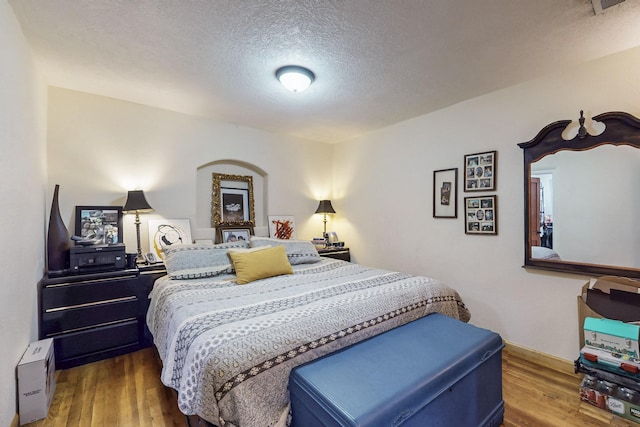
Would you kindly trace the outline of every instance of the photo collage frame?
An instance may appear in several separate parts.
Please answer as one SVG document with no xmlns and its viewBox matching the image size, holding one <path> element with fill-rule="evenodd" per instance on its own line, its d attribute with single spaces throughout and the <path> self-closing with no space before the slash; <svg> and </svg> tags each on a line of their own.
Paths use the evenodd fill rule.
<svg viewBox="0 0 640 427">
<path fill-rule="evenodd" d="M 497 234 L 497 195 L 491 195 L 489 196 L 483 196 L 465 197 L 465 234 L 478 234 L 493 235 Z"/>
<path fill-rule="evenodd" d="M 496 194 L 480 194 L 464 197 L 463 207 L 465 234 L 478 235 L 497 235 L 498 231 L 498 199 Z M 478 192 L 491 192 L 497 190 L 497 150 L 464 155 L 464 160 L 461 186 L 465 193 Z M 433 171 L 433 218 L 457 218 L 458 174 L 458 168 L 451 168 Z"/>
<path fill-rule="evenodd" d="M 464 192 L 481 192 L 496 191 L 497 185 L 497 151 L 489 151 L 464 155 Z M 464 199 L 465 229 L 465 234 L 486 235 L 497 235 L 498 226 L 497 219 L 497 195 L 481 195 L 466 197 Z"/>
</svg>

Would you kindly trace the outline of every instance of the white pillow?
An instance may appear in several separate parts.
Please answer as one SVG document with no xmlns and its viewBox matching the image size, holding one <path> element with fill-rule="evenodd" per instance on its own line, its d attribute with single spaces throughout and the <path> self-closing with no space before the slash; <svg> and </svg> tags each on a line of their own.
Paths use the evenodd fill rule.
<svg viewBox="0 0 640 427">
<path fill-rule="evenodd" d="M 164 248 L 165 257 L 164 261 L 167 271 L 168 276 L 172 279 L 191 279 L 208 277 L 212 277 L 217 275 L 233 273 L 234 271 L 232 263 L 228 255 L 228 249 L 233 248 L 247 248 L 247 242 L 241 241 L 214 245 L 206 244 L 194 244 L 172 245 Z"/>
<path fill-rule="evenodd" d="M 321 259 L 314 245 L 310 241 L 294 240 L 287 240 L 254 236 L 250 237 L 250 247 L 275 246 L 280 245 L 284 246 L 290 264 L 292 265 L 319 262 Z"/>
</svg>

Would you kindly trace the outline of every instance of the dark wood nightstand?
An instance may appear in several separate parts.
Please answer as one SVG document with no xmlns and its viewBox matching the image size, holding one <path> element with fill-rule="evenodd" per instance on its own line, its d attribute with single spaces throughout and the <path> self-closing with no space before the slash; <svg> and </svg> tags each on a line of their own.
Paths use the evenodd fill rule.
<svg viewBox="0 0 640 427">
<path fill-rule="evenodd" d="M 344 261 L 350 262 L 350 251 L 348 247 L 341 248 L 330 248 L 318 249 L 319 256 L 325 257 L 343 260 Z"/>
<path fill-rule="evenodd" d="M 146 314 L 149 304 L 148 295 L 156 278 L 166 274 L 163 264 L 152 269 L 138 268 L 61 276 L 51 276 L 45 275 L 38 285 L 39 311 L 39 339 L 54 338 L 54 346 L 57 369 L 64 369 L 131 352 L 149 346 L 152 342 L 146 328 Z"/>
<path fill-rule="evenodd" d="M 146 316 L 150 303 L 148 296 L 151 291 L 156 280 L 161 277 L 167 274 L 165 264 L 161 262 L 160 263 L 148 264 L 140 264 L 137 266 L 140 273 L 138 281 L 138 285 L 144 297 L 140 302 L 140 312 L 143 316 L 140 335 L 141 343 L 141 348 L 147 347 L 153 345 L 153 338 L 146 324 Z"/>
</svg>

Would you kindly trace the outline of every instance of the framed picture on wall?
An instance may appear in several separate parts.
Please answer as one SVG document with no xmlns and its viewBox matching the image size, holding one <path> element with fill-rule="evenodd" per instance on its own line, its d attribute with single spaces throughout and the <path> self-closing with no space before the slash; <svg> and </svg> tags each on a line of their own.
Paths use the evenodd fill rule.
<svg viewBox="0 0 640 427">
<path fill-rule="evenodd" d="M 465 234 L 491 235 L 497 235 L 497 195 L 487 196 L 465 197 L 464 201 L 465 211 Z"/>
<path fill-rule="evenodd" d="M 497 151 L 488 151 L 488 152 L 469 154 L 464 156 L 465 183 L 464 188 L 464 192 L 483 191 L 492 191 L 496 190 L 497 169 Z"/>
<path fill-rule="evenodd" d="M 240 189 L 226 188 L 222 187 L 220 192 L 221 200 L 221 217 L 223 223 L 239 223 L 249 221 L 249 204 L 248 189 Z"/>
<path fill-rule="evenodd" d="M 450 169 L 438 170 L 434 171 L 433 180 L 433 218 L 457 218 L 457 194 L 458 168 L 452 168 Z"/>
<path fill-rule="evenodd" d="M 255 210 L 254 205 L 253 182 L 253 176 L 231 175 L 212 173 L 212 190 L 211 223 L 212 227 L 216 227 L 221 223 L 249 226 L 254 226 Z"/>
<path fill-rule="evenodd" d="M 122 207 L 118 206 L 76 206 L 75 217 L 75 235 L 94 245 L 103 244 L 112 244 L 123 243 L 122 218 Z"/>
</svg>

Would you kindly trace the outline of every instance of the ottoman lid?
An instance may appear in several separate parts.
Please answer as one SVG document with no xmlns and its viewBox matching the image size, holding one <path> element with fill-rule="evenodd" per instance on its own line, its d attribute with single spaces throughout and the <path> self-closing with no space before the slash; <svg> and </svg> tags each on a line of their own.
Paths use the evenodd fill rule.
<svg viewBox="0 0 640 427">
<path fill-rule="evenodd" d="M 293 369 L 290 378 L 291 393 L 297 387 L 331 414 L 334 419 L 339 419 L 341 425 L 395 425 L 406 411 L 406 418 L 427 404 L 497 352 L 501 351 L 503 345 L 501 337 L 495 333 L 440 314 L 432 314 L 424 317 Z"/>
</svg>

